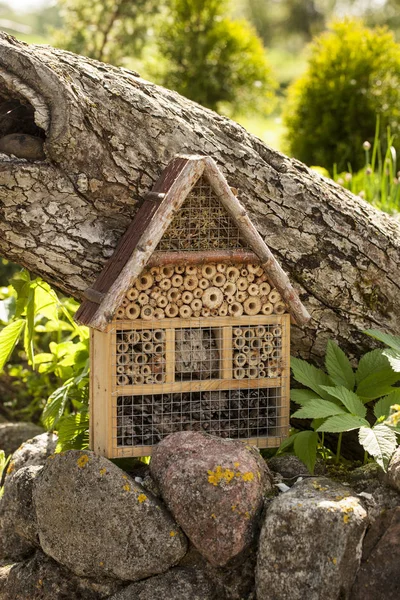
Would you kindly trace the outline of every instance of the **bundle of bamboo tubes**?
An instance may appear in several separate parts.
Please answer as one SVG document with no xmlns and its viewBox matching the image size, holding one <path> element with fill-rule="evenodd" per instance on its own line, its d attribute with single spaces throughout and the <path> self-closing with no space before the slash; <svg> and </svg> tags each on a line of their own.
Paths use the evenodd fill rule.
<svg viewBox="0 0 400 600">
<path fill-rule="evenodd" d="M 249 379 L 275 377 L 281 376 L 282 348 L 282 330 L 280 326 L 266 326 L 248 326 L 234 327 L 232 332 L 233 336 L 232 342 L 233 346 L 233 375 L 234 379 Z"/>
<path fill-rule="evenodd" d="M 142 330 L 119 332 L 117 336 L 116 351 L 116 381 L 118 386 L 137 384 L 165 383 L 165 365 L 166 361 L 165 352 L 165 331 L 161 329 L 144 329 Z"/>
<path fill-rule="evenodd" d="M 140 319 L 148 321 L 179 317 L 184 319 L 191 318 L 221 316 L 262 315 L 283 314 L 287 309 L 278 291 L 269 284 L 267 275 L 260 265 L 248 264 L 228 265 L 224 263 L 192 265 L 165 265 L 144 270 L 127 292 L 116 314 L 118 320 L 131 320 Z"/>
</svg>

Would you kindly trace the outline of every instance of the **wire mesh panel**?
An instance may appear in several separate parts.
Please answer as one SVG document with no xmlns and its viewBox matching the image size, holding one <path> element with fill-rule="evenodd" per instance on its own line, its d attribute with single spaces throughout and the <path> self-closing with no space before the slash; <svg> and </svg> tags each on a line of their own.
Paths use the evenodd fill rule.
<svg viewBox="0 0 400 600">
<path fill-rule="evenodd" d="M 157 250 L 162 251 L 170 251 L 177 250 L 194 251 L 218 249 L 237 249 L 247 247 L 241 242 L 239 230 L 220 202 L 206 178 L 202 176 L 187 197 L 178 213 L 173 220 L 159 244 Z"/>
</svg>

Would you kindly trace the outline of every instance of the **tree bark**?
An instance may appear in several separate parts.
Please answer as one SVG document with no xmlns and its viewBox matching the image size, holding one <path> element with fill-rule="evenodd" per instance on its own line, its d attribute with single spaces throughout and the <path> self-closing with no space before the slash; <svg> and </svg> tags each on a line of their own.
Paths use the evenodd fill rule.
<svg viewBox="0 0 400 600">
<path fill-rule="evenodd" d="M 46 159 L 34 161 L 0 153 L 0 254 L 30 269 L 68 294 L 80 299 L 85 288 L 92 284 L 137 210 L 140 200 L 151 188 L 166 165 L 178 153 L 210 154 L 221 167 L 230 185 L 238 188 L 240 197 L 257 228 L 291 278 L 313 318 L 305 328 L 293 327 L 293 351 L 305 357 L 321 360 L 329 337 L 334 338 L 351 355 L 358 356 L 374 343 L 361 331 L 369 326 L 398 333 L 400 320 L 400 227 L 398 222 L 301 164 L 271 149 L 237 124 L 170 91 L 143 80 L 135 73 L 48 47 L 30 46 L 0 33 L 0 138 L 12 134 L 27 134 L 43 140 Z"/>
</svg>

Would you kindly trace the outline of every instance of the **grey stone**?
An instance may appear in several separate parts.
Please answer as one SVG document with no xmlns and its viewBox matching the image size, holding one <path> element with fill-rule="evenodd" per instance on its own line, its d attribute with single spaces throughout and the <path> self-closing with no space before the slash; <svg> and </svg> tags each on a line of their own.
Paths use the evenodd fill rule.
<svg viewBox="0 0 400 600">
<path fill-rule="evenodd" d="M 394 508 L 400 505 L 400 493 L 388 485 L 388 477 L 380 467 L 374 463 L 369 463 L 351 472 L 348 477 L 352 489 L 355 490 L 362 500 L 367 509 L 370 523 L 371 524 L 385 512 Z"/>
<path fill-rule="evenodd" d="M 7 476 L 11 475 L 23 467 L 32 466 L 40 466 L 44 464 L 48 456 L 54 453 L 57 443 L 57 436 L 52 433 L 42 433 L 24 442 L 14 453 L 11 458 L 7 473 Z"/>
<path fill-rule="evenodd" d="M 204 573 L 192 568 L 178 568 L 171 569 L 171 570 L 164 574 L 153 577 L 141 582 L 133 583 L 123 590 L 112 596 L 109 600 L 216 600 L 220 600 L 220 596 L 218 596 L 213 583 L 207 579 Z"/>
<path fill-rule="evenodd" d="M 34 479 L 43 467 L 25 467 L 7 478 L 4 488 L 4 494 L 0 504 L 0 557 L 15 560 L 20 560 L 32 553 L 35 547 L 39 545 L 37 530 L 36 517 L 32 497 Z"/>
<path fill-rule="evenodd" d="M 158 574 L 177 564 L 186 552 L 187 546 L 186 538 L 159 500 L 108 460 L 88 451 L 70 451 L 50 457 L 35 483 L 34 495 L 40 543 L 46 553 L 79 576 L 100 577 L 111 577 L 127 581 L 134 581 Z"/>
<path fill-rule="evenodd" d="M 368 523 L 367 513 L 360 500 L 347 487 L 326 478 L 311 478 L 298 483 L 289 491 L 282 494 L 269 505 L 261 531 L 256 572 L 256 591 L 258 599 L 291 600 L 330 600 L 347 599 L 360 563 L 363 537 Z"/>
<path fill-rule="evenodd" d="M 265 462 L 257 450 L 236 440 L 226 440 L 196 432 L 183 432 L 169 435 L 155 447 L 149 470 L 159 486 L 163 498 L 174 517 L 197 549 L 213 566 L 223 566 L 236 556 L 240 555 L 253 541 L 263 503 L 264 492 L 272 490 L 271 476 Z"/>
<path fill-rule="evenodd" d="M 31 423 L 20 422 L 18 423 L 0 423 L 0 450 L 4 450 L 6 456 L 12 454 L 20 447 L 22 443 L 31 438 L 42 433 L 43 429 L 40 427 Z"/>
<path fill-rule="evenodd" d="M 102 600 L 108 598 L 119 590 L 121 586 L 118 582 L 110 580 L 97 581 L 77 577 L 69 571 L 42 553 L 39 550 L 31 560 L 11 565 L 0 567 L 0 600 Z"/>
<path fill-rule="evenodd" d="M 307 468 L 301 460 L 297 456 L 288 454 L 286 455 L 276 456 L 268 460 L 268 466 L 274 473 L 278 473 L 289 483 L 295 483 L 296 478 L 303 476 L 309 476 L 310 474 Z M 315 467 L 315 475 L 323 475 L 325 472 L 325 467 L 323 463 L 317 460 Z"/>
<path fill-rule="evenodd" d="M 400 492 L 400 445 L 393 455 L 390 461 L 388 468 L 388 483 L 398 492 Z"/>
</svg>

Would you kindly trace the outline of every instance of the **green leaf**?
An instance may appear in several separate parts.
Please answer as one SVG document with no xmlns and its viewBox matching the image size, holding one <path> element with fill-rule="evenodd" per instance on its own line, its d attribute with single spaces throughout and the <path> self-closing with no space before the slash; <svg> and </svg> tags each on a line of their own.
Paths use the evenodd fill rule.
<svg viewBox="0 0 400 600">
<path fill-rule="evenodd" d="M 294 450 L 296 455 L 306 466 L 311 473 L 313 473 L 315 465 L 317 452 L 318 440 L 318 433 L 311 431 L 302 431 L 297 434 L 294 443 Z"/>
<path fill-rule="evenodd" d="M 388 346 L 400 352 L 400 337 L 385 333 L 378 330 L 372 329 L 368 329 L 363 332 L 368 335 L 382 342 Z"/>
<path fill-rule="evenodd" d="M 392 368 L 395 372 L 400 373 L 400 351 L 399 351 L 392 349 L 387 349 L 382 352 L 382 353 L 388 360 Z"/>
<path fill-rule="evenodd" d="M 342 415 L 330 417 L 316 430 L 319 432 L 324 432 L 335 433 L 344 432 L 359 428 L 363 426 L 369 427 L 369 422 L 359 416 L 349 415 Z"/>
<path fill-rule="evenodd" d="M 333 382 L 337 385 L 341 385 L 352 391 L 355 384 L 355 376 L 349 360 L 345 354 L 337 344 L 331 340 L 329 340 L 327 346 L 325 365 L 329 375 Z"/>
<path fill-rule="evenodd" d="M 305 404 L 310 400 L 316 399 L 320 399 L 320 395 L 316 393 L 311 390 L 305 389 L 291 389 L 290 394 L 290 399 L 294 402 L 301 405 Z"/>
<path fill-rule="evenodd" d="M 353 392 L 342 386 L 336 387 L 327 387 L 325 388 L 328 393 L 333 396 L 340 400 L 342 403 L 351 414 L 356 415 L 363 418 L 366 416 L 367 410 L 360 398 Z"/>
<path fill-rule="evenodd" d="M 74 380 L 69 380 L 62 386 L 56 389 L 49 397 L 42 415 L 42 420 L 45 427 L 49 430 L 53 430 L 59 421 L 63 414 L 65 409 L 68 398 L 69 390 Z"/>
<path fill-rule="evenodd" d="M 344 410 L 339 406 L 329 401 L 321 399 L 313 399 L 315 400 L 310 400 L 301 408 L 291 415 L 292 418 L 300 418 L 315 419 L 324 418 L 335 415 L 340 414 L 346 414 Z"/>
<path fill-rule="evenodd" d="M 58 323 L 58 297 L 51 287 L 40 279 L 36 279 L 35 282 L 35 316 L 40 315 L 45 317 L 51 321 Z"/>
<path fill-rule="evenodd" d="M 19 339 L 25 325 L 25 319 L 19 319 L 12 322 L 1 330 L 0 335 L 0 371 L 3 370 L 5 364 L 9 358 L 13 350 Z"/>
<path fill-rule="evenodd" d="M 356 383 L 358 384 L 366 378 L 372 374 L 388 367 L 388 362 L 387 358 L 383 354 L 383 350 L 377 349 L 363 355 L 359 361 L 358 368 L 355 375 L 356 379 Z"/>
<path fill-rule="evenodd" d="M 287 450 L 292 447 L 295 439 L 298 434 L 296 433 L 283 440 L 277 451 L 277 455 L 284 453 Z"/>
<path fill-rule="evenodd" d="M 69 415 L 61 419 L 58 428 L 58 441 L 56 451 L 58 452 L 73 449 L 83 449 L 88 448 L 89 442 L 88 430 L 89 428 L 89 415 L 87 411 L 83 411 L 78 413 Z"/>
<path fill-rule="evenodd" d="M 400 389 L 398 389 L 386 396 L 377 401 L 374 407 L 373 411 L 376 419 L 383 417 L 387 418 L 390 414 L 390 410 L 391 406 L 400 403 Z"/>
<path fill-rule="evenodd" d="M 31 287 L 31 281 L 30 276 L 28 271 L 24 269 L 15 275 L 12 280 L 11 284 L 15 291 L 16 291 L 17 297 L 15 312 L 15 317 L 20 317 L 24 313 L 29 296 L 30 291 Z"/>
<path fill-rule="evenodd" d="M 387 368 L 382 369 L 377 372 L 373 373 L 362 380 L 358 386 L 356 391 L 357 395 L 368 400 L 376 399 L 385 395 L 390 394 L 393 390 L 392 384 L 393 384 L 400 380 L 400 373 L 395 373 L 388 363 Z"/>
<path fill-rule="evenodd" d="M 324 390 L 322 386 L 328 386 L 332 384 L 332 382 L 328 376 L 322 370 L 317 368 L 303 360 L 292 357 L 291 360 L 291 366 L 294 377 L 298 382 L 308 387 L 322 397 L 328 400 L 330 399 L 328 394 Z"/>
<path fill-rule="evenodd" d="M 24 333 L 24 346 L 25 352 L 28 358 L 29 363 L 34 367 L 34 348 L 33 344 L 34 328 L 34 324 L 35 314 L 34 310 L 35 290 L 31 287 L 26 305 L 26 325 Z"/>
<path fill-rule="evenodd" d="M 384 424 L 379 424 L 371 428 L 365 427 L 361 427 L 359 433 L 359 442 L 370 455 L 374 457 L 375 461 L 385 470 L 391 457 L 397 446 L 396 433 Z"/>
</svg>

